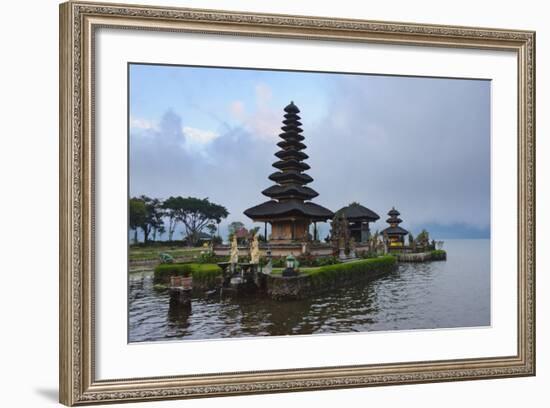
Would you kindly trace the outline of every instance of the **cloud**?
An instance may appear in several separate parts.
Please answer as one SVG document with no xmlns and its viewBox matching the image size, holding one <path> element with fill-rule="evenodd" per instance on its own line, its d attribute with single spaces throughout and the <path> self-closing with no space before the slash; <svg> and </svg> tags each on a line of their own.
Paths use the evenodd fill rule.
<svg viewBox="0 0 550 408">
<path fill-rule="evenodd" d="M 386 213 L 393 205 L 401 211 L 404 228 L 415 231 L 425 225 L 436 230 L 437 226 L 459 226 L 466 231 L 487 231 L 490 221 L 490 83 L 478 81 L 370 76 L 334 76 L 330 77 L 324 89 L 316 89 L 328 102 L 327 113 L 314 120 L 306 114 L 310 106 L 302 106 L 306 151 L 311 168 L 308 172 L 314 179 L 310 186 L 320 193 L 313 201 L 334 211 L 353 201 L 358 201 L 377 212 L 382 218 L 372 228 L 385 228 Z M 132 120 L 130 147 L 130 191 L 132 195 L 146 194 L 160 198 L 175 195 L 205 197 L 228 208 L 230 215 L 221 227 L 232 221 L 242 221 L 251 226 L 251 221 L 244 216 L 243 210 L 267 200 L 260 192 L 273 184 L 267 177 L 272 173 L 284 106 L 273 106 L 273 85 L 256 83 L 254 104 L 245 105 L 244 98 L 226 98 L 227 110 L 212 112 L 221 120 L 219 129 L 199 129 L 186 123 L 184 118 L 168 109 L 159 122 Z M 322 237 L 328 232 L 328 226 L 320 226 Z"/>
<path fill-rule="evenodd" d="M 154 121 L 142 118 L 130 117 L 130 127 L 134 129 L 147 130 L 158 130 L 158 125 Z"/>
<path fill-rule="evenodd" d="M 244 103 L 241 101 L 237 100 L 230 102 L 230 112 L 233 117 L 239 120 L 243 120 L 245 117 L 245 110 Z"/>
<path fill-rule="evenodd" d="M 481 228 L 489 226 L 490 212 L 490 110 L 489 84 L 481 81 L 447 80 L 420 78 L 398 78 L 350 76 L 337 78 L 331 91 L 330 113 L 309 130 L 308 147 L 310 157 L 311 172 L 320 195 L 318 201 L 335 210 L 352 201 L 358 201 L 379 213 L 384 221 L 386 212 L 394 205 L 401 211 L 405 226 L 413 227 L 428 223 L 444 225 L 459 224 Z M 375 227 L 382 228 L 385 223 L 379 221 Z"/>
<path fill-rule="evenodd" d="M 157 139 L 153 142 L 159 146 L 170 145 L 170 149 L 183 149 L 190 153 L 199 153 L 207 157 L 208 146 L 217 138 L 220 136 L 218 132 L 211 130 L 182 125 L 179 129 L 177 125 L 182 123 L 181 117 L 169 109 L 163 116 L 160 122 L 141 118 L 136 118 L 132 117 L 130 120 L 130 128 L 131 134 L 134 139 L 141 137 Z M 156 148 L 151 146 L 147 147 L 156 150 Z"/>
<path fill-rule="evenodd" d="M 253 138 L 257 138 L 264 141 L 272 142 L 276 140 L 280 131 L 282 116 L 282 107 L 273 107 L 271 103 L 272 99 L 272 91 L 270 87 L 264 83 L 258 83 L 255 87 L 255 105 L 252 111 L 248 112 L 243 101 L 239 100 L 230 101 L 229 110 L 233 118 L 240 122 L 243 127 L 248 131 Z"/>
<path fill-rule="evenodd" d="M 263 83 L 259 83 L 255 86 L 255 90 L 257 101 L 257 103 L 260 108 L 268 106 L 272 98 L 272 93 L 271 89 L 267 84 Z"/>
<path fill-rule="evenodd" d="M 220 136 L 219 134 L 213 131 L 194 128 L 185 125 L 182 129 L 183 135 L 185 139 L 185 148 L 191 151 L 200 151 L 204 149 L 214 140 Z"/>
<path fill-rule="evenodd" d="M 259 193 L 272 183 L 266 177 L 273 171 L 270 163 L 276 159 L 273 154 L 276 150 L 274 144 L 260 141 L 244 127 L 225 125 L 226 131 L 222 133 L 210 132 L 184 126 L 182 117 L 169 109 L 163 116 L 159 124 L 158 130 L 148 129 L 149 137 L 139 137 L 131 131 L 130 146 L 130 195 L 135 196 L 143 194 L 163 199 L 173 195 L 192 196 L 202 198 L 207 197 L 213 202 L 226 206 L 231 213 L 222 225 L 222 232 L 230 221 L 251 222 L 243 213 L 245 209 L 268 199 Z M 204 154 L 188 149 L 187 142 L 190 138 L 203 144 Z"/>
</svg>

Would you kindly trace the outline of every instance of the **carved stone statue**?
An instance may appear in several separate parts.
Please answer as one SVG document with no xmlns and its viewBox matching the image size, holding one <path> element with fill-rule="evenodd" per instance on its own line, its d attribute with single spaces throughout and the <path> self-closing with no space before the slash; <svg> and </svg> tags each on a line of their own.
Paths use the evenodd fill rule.
<svg viewBox="0 0 550 408">
<path fill-rule="evenodd" d="M 383 241 L 385 240 L 382 238 L 379 239 L 379 246 L 378 244 L 379 251 L 378 249 L 379 254 L 386 254 L 387 252 L 387 241 Z"/>
<path fill-rule="evenodd" d="M 351 237 L 349 240 L 349 258 L 356 258 L 356 245 L 355 238 Z"/>
<path fill-rule="evenodd" d="M 376 232 L 370 236 L 368 240 L 368 250 L 370 254 L 377 254 L 378 250 L 379 250 L 378 245 L 379 247 L 379 235 L 378 231 L 374 231 Z"/>
<path fill-rule="evenodd" d="M 345 239 L 342 237 L 341 236 L 338 240 L 339 254 L 340 255 L 338 255 L 341 260 L 343 260 L 347 259 L 345 252 Z"/>
<path fill-rule="evenodd" d="M 260 251 L 259 246 L 258 235 L 254 233 L 253 238 L 250 250 L 250 263 L 254 265 L 258 265 L 260 260 Z"/>
<path fill-rule="evenodd" d="M 266 255 L 267 263 L 263 269 L 263 273 L 266 274 L 270 275 L 272 272 L 273 267 L 272 264 L 272 260 L 271 251 L 268 249 L 267 248 Z"/>
<path fill-rule="evenodd" d="M 229 262 L 234 270 L 238 262 L 238 247 L 236 234 L 233 234 L 233 237 L 231 242 L 230 257 Z"/>
<path fill-rule="evenodd" d="M 389 241 L 387 233 L 384 233 L 383 236 L 383 246 L 384 254 L 387 254 L 388 252 Z"/>
<path fill-rule="evenodd" d="M 349 224 L 346 217 L 343 213 L 336 213 L 331 223 L 331 234 L 333 249 L 336 254 L 337 252 L 340 259 L 346 259 L 346 250 L 349 245 Z"/>
</svg>

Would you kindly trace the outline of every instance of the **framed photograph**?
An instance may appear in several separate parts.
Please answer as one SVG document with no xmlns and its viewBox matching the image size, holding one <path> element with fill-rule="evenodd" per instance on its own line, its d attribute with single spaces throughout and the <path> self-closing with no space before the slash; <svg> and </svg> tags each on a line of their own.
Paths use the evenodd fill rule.
<svg viewBox="0 0 550 408">
<path fill-rule="evenodd" d="M 535 375 L 535 32 L 526 31 L 143 6 L 70 2 L 60 5 L 60 401 L 67 405 L 183 398 L 525 376 Z"/>
</svg>

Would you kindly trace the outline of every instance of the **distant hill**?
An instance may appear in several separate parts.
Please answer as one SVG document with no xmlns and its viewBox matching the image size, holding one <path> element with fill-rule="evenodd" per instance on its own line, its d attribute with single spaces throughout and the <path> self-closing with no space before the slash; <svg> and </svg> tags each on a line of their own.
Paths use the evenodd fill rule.
<svg viewBox="0 0 550 408">
<path fill-rule="evenodd" d="M 455 224 L 445 225 L 434 223 L 430 224 L 425 224 L 418 226 L 413 226 L 410 228 L 415 236 L 423 229 L 425 229 L 430 233 L 430 237 L 437 239 L 490 239 L 490 226 L 479 228 L 464 224 Z"/>
</svg>

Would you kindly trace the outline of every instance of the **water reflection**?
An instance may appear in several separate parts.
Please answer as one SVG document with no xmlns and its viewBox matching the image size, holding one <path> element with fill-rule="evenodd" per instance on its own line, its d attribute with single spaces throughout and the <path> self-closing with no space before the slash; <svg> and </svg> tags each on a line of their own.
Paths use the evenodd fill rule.
<svg viewBox="0 0 550 408">
<path fill-rule="evenodd" d="M 167 316 L 168 324 L 172 325 L 183 332 L 182 335 L 184 335 L 185 330 L 190 326 L 189 319 L 192 313 L 192 308 L 184 306 L 180 304 L 176 303 L 170 303 L 169 306 Z"/>
<path fill-rule="evenodd" d="M 251 296 L 239 299 L 212 297 L 193 297 L 192 310 L 179 306 L 170 306 L 168 291 L 155 289 L 151 273 L 130 274 L 129 302 L 130 316 L 130 342 L 166 339 L 196 339 L 301 334 L 350 332 L 365 331 L 480 326 L 490 324 L 490 299 L 489 242 L 485 240 L 448 241 L 449 259 L 445 262 L 435 262 L 419 264 L 401 264 L 396 272 L 367 283 L 339 289 L 304 300 L 283 302 Z"/>
</svg>

